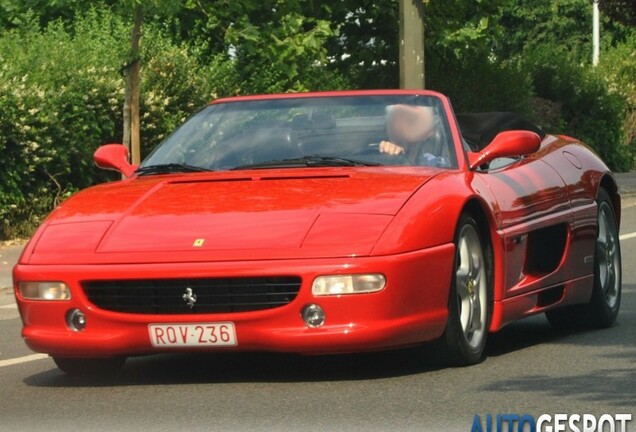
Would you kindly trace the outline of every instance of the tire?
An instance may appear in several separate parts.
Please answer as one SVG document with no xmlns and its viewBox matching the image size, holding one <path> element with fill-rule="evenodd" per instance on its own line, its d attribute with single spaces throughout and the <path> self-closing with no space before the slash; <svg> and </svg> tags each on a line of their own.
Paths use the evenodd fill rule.
<svg viewBox="0 0 636 432">
<path fill-rule="evenodd" d="M 588 324 L 587 319 L 583 317 L 586 316 L 587 312 L 585 306 L 587 305 L 574 305 L 550 310 L 545 312 L 546 317 L 551 326 L 560 330 L 576 330 L 585 328 Z"/>
<path fill-rule="evenodd" d="M 622 282 L 622 268 L 620 244 L 617 222 L 611 198 L 604 189 L 600 189 L 597 199 L 598 213 L 597 219 L 598 231 L 596 242 L 594 262 L 593 289 L 590 303 L 547 311 L 546 315 L 551 325 L 557 328 L 564 329 L 591 328 L 607 328 L 612 326 L 616 321 L 620 307 Z"/>
<path fill-rule="evenodd" d="M 67 374 L 77 376 L 103 376 L 116 371 L 122 367 L 126 359 L 125 357 L 103 358 L 75 358 L 53 357 L 54 362 L 58 368 Z"/>
<path fill-rule="evenodd" d="M 470 215 L 464 214 L 460 218 L 455 235 L 456 250 L 454 264 L 454 269 L 450 292 L 448 310 L 449 314 L 446 329 L 439 341 L 443 358 L 446 363 L 453 366 L 466 366 L 478 363 L 483 360 L 485 347 L 492 314 L 493 284 L 492 271 L 493 264 L 491 248 L 488 242 L 483 239 L 477 222 Z"/>
</svg>

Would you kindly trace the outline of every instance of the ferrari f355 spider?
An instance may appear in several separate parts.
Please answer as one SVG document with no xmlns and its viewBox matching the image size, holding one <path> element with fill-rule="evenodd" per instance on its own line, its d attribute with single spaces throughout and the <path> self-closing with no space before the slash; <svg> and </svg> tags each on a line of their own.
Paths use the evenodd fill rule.
<svg viewBox="0 0 636 432">
<path fill-rule="evenodd" d="M 126 357 L 160 352 L 223 351 L 271 351 L 310 354 L 349 353 L 423 345 L 430 341 L 450 365 L 471 365 L 483 359 L 487 335 L 520 318 L 544 312 L 554 326 L 610 327 L 617 318 L 621 297 L 621 259 L 618 233 L 621 211 L 620 196 L 611 171 L 591 149 L 574 138 L 544 133 L 540 128 L 511 113 L 455 114 L 447 97 L 431 91 L 360 91 L 235 97 L 215 101 L 184 123 L 138 166 L 130 165 L 126 148 L 116 144 L 101 146 L 94 155 L 97 166 L 119 171 L 126 179 L 94 186 L 75 195 L 55 209 L 30 240 L 14 270 L 14 289 L 23 322 L 22 337 L 31 349 L 51 355 L 60 369 L 73 374 L 120 367 Z"/>
</svg>

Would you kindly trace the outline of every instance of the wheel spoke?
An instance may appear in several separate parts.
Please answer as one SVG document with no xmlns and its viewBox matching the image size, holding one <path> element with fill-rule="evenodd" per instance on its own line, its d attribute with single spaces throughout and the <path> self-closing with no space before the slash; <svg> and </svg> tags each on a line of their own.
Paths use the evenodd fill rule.
<svg viewBox="0 0 636 432">
<path fill-rule="evenodd" d="M 606 252 L 608 257 L 613 261 L 614 256 L 615 258 L 617 248 L 616 247 L 616 241 L 614 237 L 613 236 L 609 236 L 606 248 Z"/>
<path fill-rule="evenodd" d="M 460 282 L 459 278 L 456 285 L 457 291 L 457 295 L 461 302 L 469 298 L 469 293 L 467 287 L 467 283 L 460 283 Z"/>
<path fill-rule="evenodd" d="M 469 331 L 474 332 L 481 329 L 482 325 L 481 320 L 481 305 L 478 297 L 476 296 L 471 302 L 472 309 L 471 310 L 471 319 L 470 324 Z"/>
<path fill-rule="evenodd" d="M 612 254 L 611 257 L 608 261 L 606 265 L 606 282 L 605 280 L 606 285 L 603 286 L 606 297 L 609 301 L 616 293 L 616 271 L 614 257 Z"/>
<path fill-rule="evenodd" d="M 467 296 L 463 298 L 458 297 L 459 315 L 461 325 L 464 330 L 468 327 L 471 317 L 470 318 L 471 313 L 470 298 Z"/>
<path fill-rule="evenodd" d="M 467 297 L 464 303 L 464 309 L 462 315 L 466 320 L 462 319 L 462 327 L 465 333 L 469 329 L 471 324 L 473 320 L 473 302 L 471 298 Z"/>
<path fill-rule="evenodd" d="M 605 259 L 603 258 L 599 258 L 598 268 L 599 274 L 599 279 L 604 291 L 605 291 L 607 286 L 608 272 L 609 274 L 607 263 Z"/>
<path fill-rule="evenodd" d="M 471 276 L 473 280 L 477 280 L 478 279 L 481 272 L 481 259 L 477 252 L 473 254 L 471 254 Z"/>
<path fill-rule="evenodd" d="M 596 244 L 596 246 L 598 253 L 602 254 L 602 258 L 606 257 L 605 256 L 605 253 L 606 243 L 605 243 L 599 239 L 597 239 Z"/>
<path fill-rule="evenodd" d="M 461 238 L 459 245 L 459 263 L 458 274 L 460 271 L 468 276 L 470 269 L 470 259 L 471 261 L 469 247 L 465 238 Z"/>
<path fill-rule="evenodd" d="M 458 256 L 459 264 L 456 273 L 456 286 L 458 295 L 462 301 L 468 297 L 468 292 L 467 288 L 470 276 L 470 269 L 469 262 L 470 262 L 468 246 L 466 240 L 462 237 L 460 240 L 458 249 Z"/>
<path fill-rule="evenodd" d="M 596 243 L 596 270 L 600 290 L 604 296 L 606 304 L 611 307 L 615 306 L 619 295 L 620 271 L 620 255 L 617 232 L 610 206 L 605 202 L 601 202 L 598 214 L 598 235 Z"/>
<path fill-rule="evenodd" d="M 607 224 L 606 217 L 605 213 L 603 209 L 599 212 L 599 218 L 598 222 L 599 228 L 598 241 L 604 244 L 606 243 L 607 229 Z"/>
<path fill-rule="evenodd" d="M 464 269 L 460 267 L 456 272 L 456 276 L 457 284 L 465 287 L 467 285 L 469 278 L 469 274 L 468 269 Z"/>
<path fill-rule="evenodd" d="M 617 291 L 616 290 L 616 280 L 614 274 L 613 274 L 607 279 L 609 279 L 607 288 L 605 292 L 606 300 L 608 300 L 608 304 L 612 302 L 612 298 L 616 295 Z"/>
</svg>

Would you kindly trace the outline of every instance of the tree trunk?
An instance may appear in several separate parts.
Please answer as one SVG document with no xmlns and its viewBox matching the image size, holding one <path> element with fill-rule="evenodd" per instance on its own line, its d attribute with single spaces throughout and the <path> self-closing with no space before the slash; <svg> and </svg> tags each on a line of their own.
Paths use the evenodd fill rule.
<svg viewBox="0 0 636 432">
<path fill-rule="evenodd" d="M 140 48 L 141 28 L 143 17 L 143 10 L 141 5 L 136 5 L 134 13 L 134 23 L 131 35 L 131 44 L 130 61 L 129 65 L 125 68 L 124 73 L 126 83 L 123 119 L 124 124 L 123 139 L 123 143 L 130 151 L 132 164 L 139 164 L 140 160 L 140 111 L 139 107 L 140 103 Z"/>
<path fill-rule="evenodd" d="M 424 5 L 429 0 L 399 0 L 399 17 L 400 51 L 399 55 L 400 59 L 400 88 L 411 89 L 425 89 L 424 52 Z"/>
<path fill-rule="evenodd" d="M 131 127 L 131 118 L 130 114 L 131 108 L 131 98 L 132 94 L 130 84 L 130 66 L 126 66 L 123 70 L 123 74 L 125 82 L 125 93 L 123 111 L 123 134 L 122 143 L 128 150 L 130 155 L 131 149 L 130 131 Z"/>
<path fill-rule="evenodd" d="M 140 109 L 139 105 L 140 99 L 140 48 L 141 28 L 143 16 L 143 10 L 141 5 L 136 5 L 134 15 L 134 25 L 131 40 L 131 48 L 133 59 L 130 72 L 131 102 L 131 129 L 130 133 L 131 141 L 131 151 L 132 165 L 140 164 Z"/>
</svg>

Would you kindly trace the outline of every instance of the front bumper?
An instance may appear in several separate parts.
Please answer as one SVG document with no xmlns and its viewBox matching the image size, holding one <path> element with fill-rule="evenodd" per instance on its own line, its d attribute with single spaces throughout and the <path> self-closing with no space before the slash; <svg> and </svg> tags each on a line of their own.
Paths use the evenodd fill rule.
<svg viewBox="0 0 636 432">
<path fill-rule="evenodd" d="M 44 265 L 17 265 L 14 269 L 16 296 L 23 323 L 22 334 L 26 343 L 32 350 L 62 357 L 92 357 L 148 354 L 157 352 L 199 350 L 203 348 L 152 348 L 147 325 L 165 323 L 234 322 L 238 346 L 211 348 L 215 350 L 273 351 L 309 354 L 322 354 L 378 350 L 417 344 L 439 337 L 445 329 L 454 250 L 452 243 L 428 249 L 393 256 L 335 259 L 252 261 L 221 263 L 89 265 L 48 266 Z M 254 276 L 300 275 L 302 283 L 298 296 L 290 304 L 273 309 L 240 313 L 157 315 L 122 313 L 101 310 L 89 302 L 81 288 L 81 281 L 91 280 L 165 278 L 237 277 Z M 383 273 L 388 281 L 385 289 L 377 293 L 318 297 L 311 294 L 312 281 L 319 275 L 356 274 Z M 17 289 L 19 281 L 64 281 L 72 290 L 72 299 L 67 301 L 34 301 L 21 298 Z M 312 303 L 319 304 L 327 314 L 325 324 L 319 328 L 308 328 L 301 316 L 302 307 Z M 66 325 L 66 313 L 73 308 L 81 309 L 86 315 L 87 327 L 81 332 L 71 331 Z"/>
</svg>

